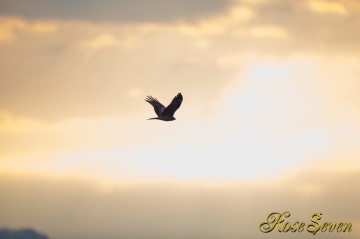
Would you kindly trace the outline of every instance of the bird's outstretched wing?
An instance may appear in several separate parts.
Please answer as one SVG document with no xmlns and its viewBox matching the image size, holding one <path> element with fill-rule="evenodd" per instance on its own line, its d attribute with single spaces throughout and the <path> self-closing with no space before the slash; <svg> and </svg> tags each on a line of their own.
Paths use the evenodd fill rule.
<svg viewBox="0 0 360 239">
<path fill-rule="evenodd" d="M 160 103 L 157 99 L 151 96 L 146 96 L 148 97 L 144 100 L 146 101 L 152 105 L 153 106 L 156 113 L 158 117 L 161 117 L 164 110 L 165 110 L 165 106 Z"/>
<path fill-rule="evenodd" d="M 165 117 L 169 117 L 173 116 L 175 112 L 180 106 L 183 100 L 183 97 L 180 92 L 179 94 L 178 94 L 174 97 L 172 101 L 164 110 L 162 114 Z"/>
</svg>

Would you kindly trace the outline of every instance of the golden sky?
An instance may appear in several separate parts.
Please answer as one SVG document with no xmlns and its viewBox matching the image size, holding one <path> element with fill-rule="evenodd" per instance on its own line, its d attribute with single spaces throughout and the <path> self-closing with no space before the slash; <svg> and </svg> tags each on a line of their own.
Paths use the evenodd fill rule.
<svg viewBox="0 0 360 239">
<path fill-rule="evenodd" d="M 360 182 L 360 80 L 360 2 L 356 0 L 303 0 L 299 1 L 277 0 L 184 0 L 120 1 L 76 0 L 72 1 L 0 0 L 0 191 L 4 196 L 0 200 L 0 227 L 34 227 L 42 230 L 53 238 L 109 238 L 150 236 L 172 238 L 196 235 L 206 237 L 213 234 L 217 238 L 262 237 L 257 227 L 266 214 L 274 210 L 292 210 L 305 220 L 318 210 L 337 220 L 350 220 L 360 226 L 359 207 L 356 203 L 360 196 L 352 186 Z M 148 95 L 154 96 L 166 105 L 180 91 L 185 98 L 173 122 L 146 121 L 155 114 L 151 106 L 143 100 Z M 166 200 L 170 203 L 158 212 L 157 224 L 147 223 Z M 120 227 L 109 219 L 124 223 L 129 216 L 129 227 Z M 280 201 L 283 196 L 293 198 L 293 203 Z M 204 223 L 194 227 L 189 217 Z M 355 228 L 350 238 L 356 238 L 360 231 Z M 206 220 L 201 210 L 211 210 Z M 144 234 L 136 234 L 136 228 L 144 228 Z M 245 231 L 239 226 L 242 222 L 248 225 Z M 310 198 L 316 197 L 317 205 L 313 205 Z M 244 222 L 243 213 L 252 219 Z M 150 202 L 141 201 L 150 194 Z M 317 182 L 311 178 L 323 175 Z M 68 211 L 75 213 L 70 221 Z M 99 219 L 107 217 L 106 223 Z"/>
</svg>

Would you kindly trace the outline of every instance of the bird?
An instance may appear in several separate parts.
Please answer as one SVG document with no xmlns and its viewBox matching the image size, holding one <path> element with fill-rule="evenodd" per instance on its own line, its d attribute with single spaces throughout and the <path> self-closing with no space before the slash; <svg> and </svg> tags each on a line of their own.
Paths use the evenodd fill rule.
<svg viewBox="0 0 360 239">
<path fill-rule="evenodd" d="M 154 107 L 155 113 L 156 113 L 158 117 L 150 118 L 147 120 L 158 119 L 156 120 L 171 121 L 176 120 L 173 115 L 180 106 L 183 100 L 183 97 L 181 93 L 178 93 L 173 99 L 170 104 L 166 107 L 160 103 L 157 99 L 151 96 L 147 96 L 145 100 L 145 101 L 149 103 Z"/>
</svg>

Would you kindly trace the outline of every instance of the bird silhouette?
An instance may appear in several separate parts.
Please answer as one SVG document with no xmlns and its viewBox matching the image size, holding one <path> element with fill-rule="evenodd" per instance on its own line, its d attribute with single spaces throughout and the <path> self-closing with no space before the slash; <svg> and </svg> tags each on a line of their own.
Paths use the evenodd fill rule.
<svg viewBox="0 0 360 239">
<path fill-rule="evenodd" d="M 154 107 L 155 113 L 156 113 L 158 117 L 150 118 L 147 120 L 158 119 L 156 120 L 171 121 L 176 120 L 173 115 L 180 106 L 183 100 L 183 97 L 181 93 L 178 93 L 173 99 L 170 104 L 166 107 L 160 103 L 157 99 L 151 96 L 146 96 L 148 97 L 144 100 L 149 103 Z"/>
</svg>

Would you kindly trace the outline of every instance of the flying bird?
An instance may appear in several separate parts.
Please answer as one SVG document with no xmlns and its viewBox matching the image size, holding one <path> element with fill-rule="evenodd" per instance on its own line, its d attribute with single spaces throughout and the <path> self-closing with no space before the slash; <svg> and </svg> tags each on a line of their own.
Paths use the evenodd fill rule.
<svg viewBox="0 0 360 239">
<path fill-rule="evenodd" d="M 180 106 L 183 100 L 183 97 L 181 93 L 178 93 L 173 99 L 170 104 L 166 107 L 160 103 L 157 99 L 151 96 L 147 96 L 145 100 L 153 106 L 155 111 L 158 117 L 150 118 L 148 120 L 155 119 L 166 121 L 171 121 L 176 120 L 173 115 Z"/>
</svg>

